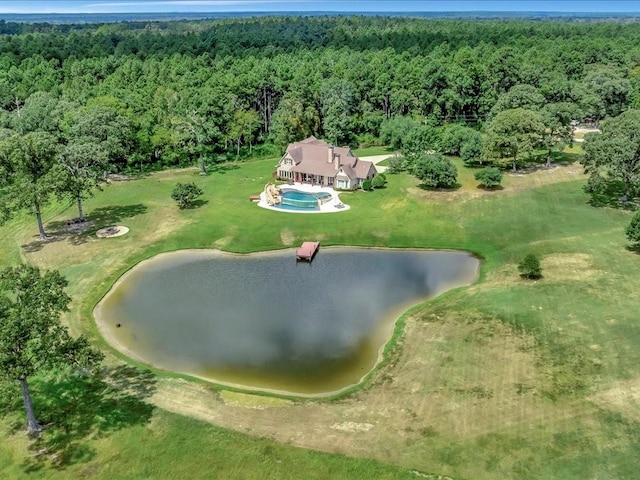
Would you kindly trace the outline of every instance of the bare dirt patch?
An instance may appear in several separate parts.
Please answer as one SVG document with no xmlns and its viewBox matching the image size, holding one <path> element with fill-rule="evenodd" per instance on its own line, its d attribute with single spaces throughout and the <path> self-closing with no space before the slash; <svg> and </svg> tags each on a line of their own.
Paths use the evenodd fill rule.
<svg viewBox="0 0 640 480">
<path fill-rule="evenodd" d="M 578 163 L 573 163 L 568 165 L 554 165 L 550 168 L 539 166 L 533 169 L 525 170 L 513 173 L 510 172 L 505 175 L 505 191 L 511 190 L 520 191 L 539 187 L 545 185 L 572 181 L 583 178 L 586 179 L 582 165 Z"/>
<path fill-rule="evenodd" d="M 543 257 L 541 261 L 542 272 L 546 279 L 557 281 L 574 280 L 574 281 L 587 279 L 602 275 L 604 272 L 594 268 L 591 256 L 587 254 L 577 253 L 571 254 L 554 254 Z"/>
<path fill-rule="evenodd" d="M 408 198 L 402 197 L 392 201 L 387 201 L 381 204 L 380 207 L 383 210 L 402 210 L 406 208 L 408 204 Z M 407 190 L 414 190 L 411 188 Z M 415 190 L 420 190 L 416 188 Z"/>
<path fill-rule="evenodd" d="M 262 397 L 251 401 L 249 394 L 214 393 L 200 384 L 173 379 L 162 379 L 154 398 L 155 405 L 175 412 L 194 416 L 226 427 L 303 447 L 356 456 L 364 456 L 430 470 L 439 462 L 433 449 L 425 449 L 425 442 L 446 447 L 449 443 L 513 429 L 528 428 L 570 416 L 566 407 L 556 405 L 539 396 L 545 381 L 536 369 L 536 361 L 529 337 L 514 334 L 499 322 L 451 317 L 427 321 L 409 318 L 401 348 L 375 376 L 366 389 L 347 398 L 333 402 L 283 401 L 268 405 Z"/>
<path fill-rule="evenodd" d="M 640 378 L 636 378 L 631 380 L 620 382 L 608 389 L 600 392 L 591 398 L 599 406 L 608 410 L 614 410 L 621 413 L 624 416 L 633 421 L 640 421 Z"/>
<path fill-rule="evenodd" d="M 390 239 L 391 233 L 389 230 L 373 230 L 372 232 L 371 230 L 371 235 L 375 237 L 386 241 Z"/>
<path fill-rule="evenodd" d="M 286 228 L 281 230 L 280 237 L 283 244 L 283 245 L 287 246 L 291 246 L 294 244 L 295 240 L 295 235 L 290 229 Z"/>
<path fill-rule="evenodd" d="M 217 249 L 224 249 L 225 246 L 232 242 L 235 237 L 232 235 L 227 235 L 229 236 L 222 237 L 218 239 L 213 243 L 213 247 Z"/>
<path fill-rule="evenodd" d="M 375 425 L 368 423 L 344 422 L 334 423 L 330 428 L 337 430 L 349 432 L 367 432 L 372 429 Z"/>
<path fill-rule="evenodd" d="M 285 407 L 290 406 L 294 403 L 290 400 L 279 398 L 254 395 L 230 391 L 220 391 L 220 397 L 225 404 L 225 405 L 239 407 L 258 409 Z"/>
<path fill-rule="evenodd" d="M 569 254 L 564 253 L 547 255 L 541 258 L 541 265 L 543 277 L 542 281 L 546 282 L 581 281 L 603 275 L 606 273 L 594 267 L 591 255 L 580 253 L 573 253 Z M 470 292 L 490 289 L 498 287 L 503 287 L 516 284 L 521 281 L 517 263 L 508 263 L 491 270 L 484 281 L 468 288 Z"/>
</svg>

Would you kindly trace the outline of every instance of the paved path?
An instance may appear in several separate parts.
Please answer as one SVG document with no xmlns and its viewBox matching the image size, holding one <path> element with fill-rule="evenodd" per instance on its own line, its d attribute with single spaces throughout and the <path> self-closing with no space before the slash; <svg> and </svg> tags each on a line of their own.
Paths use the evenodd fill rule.
<svg viewBox="0 0 640 480">
<path fill-rule="evenodd" d="M 393 154 L 387 154 L 383 155 L 370 156 L 362 157 L 358 157 L 362 160 L 369 161 L 373 163 L 375 165 L 377 172 L 381 173 L 387 170 L 388 166 L 378 166 L 377 164 L 393 156 Z"/>
<path fill-rule="evenodd" d="M 601 131 L 597 128 L 589 127 L 579 127 L 579 126 L 574 128 L 574 134 L 577 133 L 585 133 L 583 134 L 595 132 L 599 132 Z M 580 143 L 584 142 L 584 138 L 573 138 L 574 142 Z"/>
</svg>

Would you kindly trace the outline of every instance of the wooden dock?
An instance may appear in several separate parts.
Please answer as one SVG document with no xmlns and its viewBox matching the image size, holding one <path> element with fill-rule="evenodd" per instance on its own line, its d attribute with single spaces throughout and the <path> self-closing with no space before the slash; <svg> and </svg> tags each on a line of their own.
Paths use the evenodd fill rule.
<svg viewBox="0 0 640 480">
<path fill-rule="evenodd" d="M 303 242 L 300 248 L 296 249 L 296 261 L 304 261 L 311 262 L 319 249 L 320 242 Z"/>
</svg>

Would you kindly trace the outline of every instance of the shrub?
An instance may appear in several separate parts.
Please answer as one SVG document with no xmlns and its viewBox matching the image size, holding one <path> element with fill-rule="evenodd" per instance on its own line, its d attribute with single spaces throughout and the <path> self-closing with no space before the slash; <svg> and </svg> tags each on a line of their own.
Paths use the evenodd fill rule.
<svg viewBox="0 0 640 480">
<path fill-rule="evenodd" d="M 496 187 L 500 185 L 503 177 L 503 173 L 499 169 L 495 167 L 486 167 L 475 173 L 475 178 L 484 188 L 488 189 Z"/>
<path fill-rule="evenodd" d="M 640 247 L 640 210 L 633 215 L 633 216 L 625 231 L 627 239 L 634 243 L 634 247 Z"/>
<path fill-rule="evenodd" d="M 479 164 L 482 164 L 483 139 L 480 133 L 474 131 L 473 135 L 468 137 L 461 145 L 460 152 L 460 156 L 466 166 L 471 166 Z"/>
<path fill-rule="evenodd" d="M 381 144 L 380 140 L 372 134 L 367 132 L 368 133 L 363 133 L 357 136 L 356 140 L 357 140 L 359 148 L 367 148 L 373 146 L 377 146 Z"/>
<path fill-rule="evenodd" d="M 542 277 L 542 273 L 540 262 L 537 256 L 533 254 L 527 254 L 518 266 L 518 270 L 520 271 L 521 277 L 529 279 L 538 279 Z"/>
<path fill-rule="evenodd" d="M 371 186 L 374 188 L 383 188 L 386 182 L 384 175 L 382 173 L 378 173 L 371 181 Z"/>
<path fill-rule="evenodd" d="M 405 164 L 403 156 L 402 156 L 397 153 L 387 159 L 388 168 L 387 171 L 392 174 L 400 173 L 405 170 Z"/>
<path fill-rule="evenodd" d="M 362 184 L 362 189 L 366 191 L 371 191 L 373 187 L 372 186 L 372 181 L 370 180 L 364 180 Z"/>
<path fill-rule="evenodd" d="M 425 186 L 433 188 L 454 188 L 457 182 L 457 169 L 453 163 L 447 158 L 440 154 L 428 154 L 417 157 L 413 169 L 413 174 L 421 180 Z"/>
<path fill-rule="evenodd" d="M 177 183 L 171 195 L 171 196 L 177 203 L 180 209 L 184 209 L 193 207 L 195 200 L 203 194 L 203 191 L 194 183 L 183 184 L 181 183 Z"/>
</svg>

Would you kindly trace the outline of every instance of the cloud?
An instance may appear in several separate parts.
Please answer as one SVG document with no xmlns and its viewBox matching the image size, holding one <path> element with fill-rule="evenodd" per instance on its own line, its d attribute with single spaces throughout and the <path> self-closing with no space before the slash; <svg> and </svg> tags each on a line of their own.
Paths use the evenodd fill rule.
<svg viewBox="0 0 640 480">
<path fill-rule="evenodd" d="M 556 0 L 530 0 L 526 2 L 511 2 L 500 0 L 121 0 L 0 0 L 0 13 L 58 13 L 67 14 L 78 13 L 85 14 L 116 13 L 208 12 L 287 12 L 332 11 L 337 12 L 360 11 L 378 12 L 453 11 L 493 10 L 500 11 L 525 11 L 640 12 L 640 3 L 622 0 L 610 0 L 606 2 L 590 0 L 560 2 Z"/>
<path fill-rule="evenodd" d="M 303 10 L 305 5 L 311 5 L 315 3 L 308 0 L 173 0 L 143 0 L 119 1 L 115 0 L 107 1 L 92 0 L 72 1 L 66 0 L 32 1 L 28 2 L 13 0 L 0 2 L 0 13 L 61 13 L 65 14 L 76 13 L 91 13 L 174 12 L 178 11 L 189 12 L 217 12 L 240 11 L 272 11 L 298 9 Z M 325 0 L 325 4 L 332 3 Z"/>
<path fill-rule="evenodd" d="M 293 0 L 282 0 L 275 2 L 268 0 L 159 0 L 155 1 L 136 1 L 114 2 L 105 2 L 91 3 L 86 5 L 87 8 L 123 7 L 138 7 L 170 6 L 210 6 L 214 7 L 229 6 L 236 6 L 271 3 L 297 3 Z"/>
<path fill-rule="evenodd" d="M 120 12 L 124 11 L 131 12 L 142 11 L 147 12 L 152 11 L 156 12 L 165 11 L 231 11 L 261 9 L 271 10 L 280 5 L 288 7 L 300 3 L 293 0 L 280 0 L 275 2 L 268 0 L 157 0 L 153 1 L 97 2 L 86 4 L 86 8 L 96 12 L 116 11 Z"/>
</svg>

